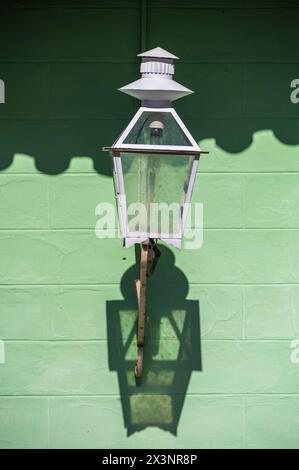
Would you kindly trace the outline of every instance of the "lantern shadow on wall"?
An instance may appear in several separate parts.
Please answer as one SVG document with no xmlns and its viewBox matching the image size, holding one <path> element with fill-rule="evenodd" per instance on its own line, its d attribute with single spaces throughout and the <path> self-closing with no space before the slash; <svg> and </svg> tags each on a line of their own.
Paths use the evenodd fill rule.
<svg viewBox="0 0 299 470">
<path fill-rule="evenodd" d="M 125 427 L 128 435 L 151 426 L 156 426 L 171 433 L 176 435 L 185 397 L 192 371 L 198 371 L 202 369 L 201 358 L 199 300 L 187 300 L 188 288 L 188 281 L 183 272 L 174 265 L 175 258 L 172 252 L 165 246 L 160 246 L 162 254 L 159 269 L 149 281 L 150 285 L 147 302 L 147 335 L 144 347 L 144 368 L 142 378 L 135 378 L 134 367 L 136 360 L 136 328 L 138 316 L 138 308 L 134 286 L 134 280 L 138 274 L 135 265 L 128 269 L 124 274 L 121 280 L 121 288 L 124 300 L 107 301 L 107 326 L 109 369 L 117 372 Z M 140 251 L 137 246 L 136 252 Z"/>
</svg>

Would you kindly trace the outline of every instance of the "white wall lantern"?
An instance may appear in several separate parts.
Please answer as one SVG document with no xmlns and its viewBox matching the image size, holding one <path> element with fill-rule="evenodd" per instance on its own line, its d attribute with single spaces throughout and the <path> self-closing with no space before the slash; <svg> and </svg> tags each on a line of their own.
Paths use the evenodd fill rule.
<svg viewBox="0 0 299 470">
<path fill-rule="evenodd" d="M 171 102 L 193 92 L 173 80 L 174 68 L 173 62 L 177 57 L 159 47 L 138 55 L 142 58 L 140 70 L 142 75 L 140 79 L 120 88 L 121 91 L 141 100 L 142 105 L 126 128 L 112 146 L 103 148 L 113 153 L 115 188 L 117 198 L 121 232 L 124 239 L 124 245 L 128 247 L 136 243 L 141 243 L 148 239 L 159 239 L 180 249 L 185 224 L 200 155 L 207 152 L 202 151 L 172 106 Z"/>
<path fill-rule="evenodd" d="M 124 239 L 124 244 L 127 248 L 137 243 L 141 245 L 140 268 L 140 279 L 135 281 L 139 308 L 137 345 L 138 351 L 135 373 L 138 378 L 142 375 L 145 318 L 146 314 L 146 296 L 147 278 L 152 274 L 160 254 L 154 239 L 159 239 L 180 249 L 200 155 L 207 152 L 202 151 L 172 106 L 171 102 L 193 92 L 172 79 L 174 72 L 173 62 L 177 57 L 159 47 L 138 55 L 142 58 L 140 70 L 141 78 L 121 88 L 121 91 L 141 100 L 141 106 L 129 124 L 112 146 L 103 148 L 112 152 L 114 164 L 114 178 L 121 232 Z"/>
</svg>

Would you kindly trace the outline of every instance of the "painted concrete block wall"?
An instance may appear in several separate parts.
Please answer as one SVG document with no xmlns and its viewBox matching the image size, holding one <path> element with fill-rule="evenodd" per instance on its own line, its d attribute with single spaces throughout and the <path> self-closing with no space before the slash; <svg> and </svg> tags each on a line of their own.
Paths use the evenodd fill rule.
<svg viewBox="0 0 299 470">
<path fill-rule="evenodd" d="M 299 364 L 293 347 L 299 336 L 299 106 L 290 102 L 290 82 L 299 75 L 298 29 L 299 13 L 297 2 L 274 0 L 259 2 L 149 0 L 146 24 L 141 24 L 141 4 L 138 0 L 48 2 L 43 0 L 1 2 L 0 15 L 0 77 L 5 83 L 5 101 L 0 107 L 0 340 L 4 342 L 6 362 L 0 363 L 0 447 L 186 448 L 217 447 L 299 447 Z M 123 350 L 135 321 L 136 307 L 133 280 L 137 277 L 134 249 L 124 250 L 119 239 L 99 239 L 95 236 L 96 206 L 101 201 L 114 201 L 110 161 L 100 148 L 113 142 L 139 104 L 115 89 L 137 78 L 141 36 L 146 39 L 147 49 L 159 45 L 182 57 L 176 68 L 176 79 L 197 92 L 177 103 L 176 108 L 204 149 L 212 153 L 201 161 L 193 200 L 204 203 L 204 243 L 200 250 L 175 251 L 164 246 L 158 271 L 150 284 L 149 313 L 146 350 L 147 369 L 141 385 L 135 386 L 133 371 L 137 340 Z M 178 331 L 168 320 L 171 311 Z"/>
</svg>

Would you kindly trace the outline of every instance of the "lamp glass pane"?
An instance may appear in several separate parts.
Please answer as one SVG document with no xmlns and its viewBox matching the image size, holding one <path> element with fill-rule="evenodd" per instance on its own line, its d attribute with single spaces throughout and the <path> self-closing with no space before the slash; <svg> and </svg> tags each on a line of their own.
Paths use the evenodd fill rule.
<svg viewBox="0 0 299 470">
<path fill-rule="evenodd" d="M 187 146 L 191 146 L 192 144 L 178 124 L 173 115 L 169 112 L 161 112 L 157 111 L 153 112 L 144 111 L 139 118 L 123 142 L 123 144 L 152 145 L 168 145 Z"/>
<path fill-rule="evenodd" d="M 190 155 L 172 155 L 158 154 L 132 153 L 122 152 L 121 157 L 127 205 L 129 235 L 141 233 L 155 233 L 170 237 L 178 235 L 180 231 L 182 213 L 189 181 L 194 156 Z"/>
</svg>

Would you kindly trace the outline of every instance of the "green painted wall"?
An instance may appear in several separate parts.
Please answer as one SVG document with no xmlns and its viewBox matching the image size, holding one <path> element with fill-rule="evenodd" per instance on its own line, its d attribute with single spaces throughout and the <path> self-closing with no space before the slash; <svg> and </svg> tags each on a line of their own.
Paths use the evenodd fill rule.
<svg viewBox="0 0 299 470">
<path fill-rule="evenodd" d="M 146 24 L 142 30 L 140 1 L 65 0 L 61 1 L 32 0 L 0 2 L 0 77 L 6 84 L 6 103 L 0 105 L 0 336 L 5 346 L 5 363 L 0 364 L 0 448 L 27 447 L 171 447 L 299 447 L 299 364 L 291 361 L 291 341 L 299 339 L 299 106 L 290 102 L 290 81 L 299 77 L 298 20 L 297 2 L 275 0 L 263 1 L 219 0 L 209 1 L 149 0 Z M 119 239 L 96 239 L 94 229 L 97 218 L 95 208 L 100 201 L 114 201 L 110 162 L 100 147 L 111 144 L 138 106 L 137 101 L 117 92 L 116 88 L 137 78 L 141 37 L 148 48 L 160 45 L 181 57 L 176 69 L 176 79 L 197 92 L 177 103 L 176 108 L 209 155 L 202 158 L 193 199 L 204 203 L 204 244 L 200 250 L 171 251 L 165 246 L 157 274 L 151 279 L 146 351 L 147 368 L 142 383 L 137 388 L 134 381 L 135 339 L 125 353 L 122 347 L 134 323 L 136 307 L 133 282 L 136 275 L 134 249 L 124 250 Z M 165 315 L 172 311 L 180 341 Z"/>
</svg>

